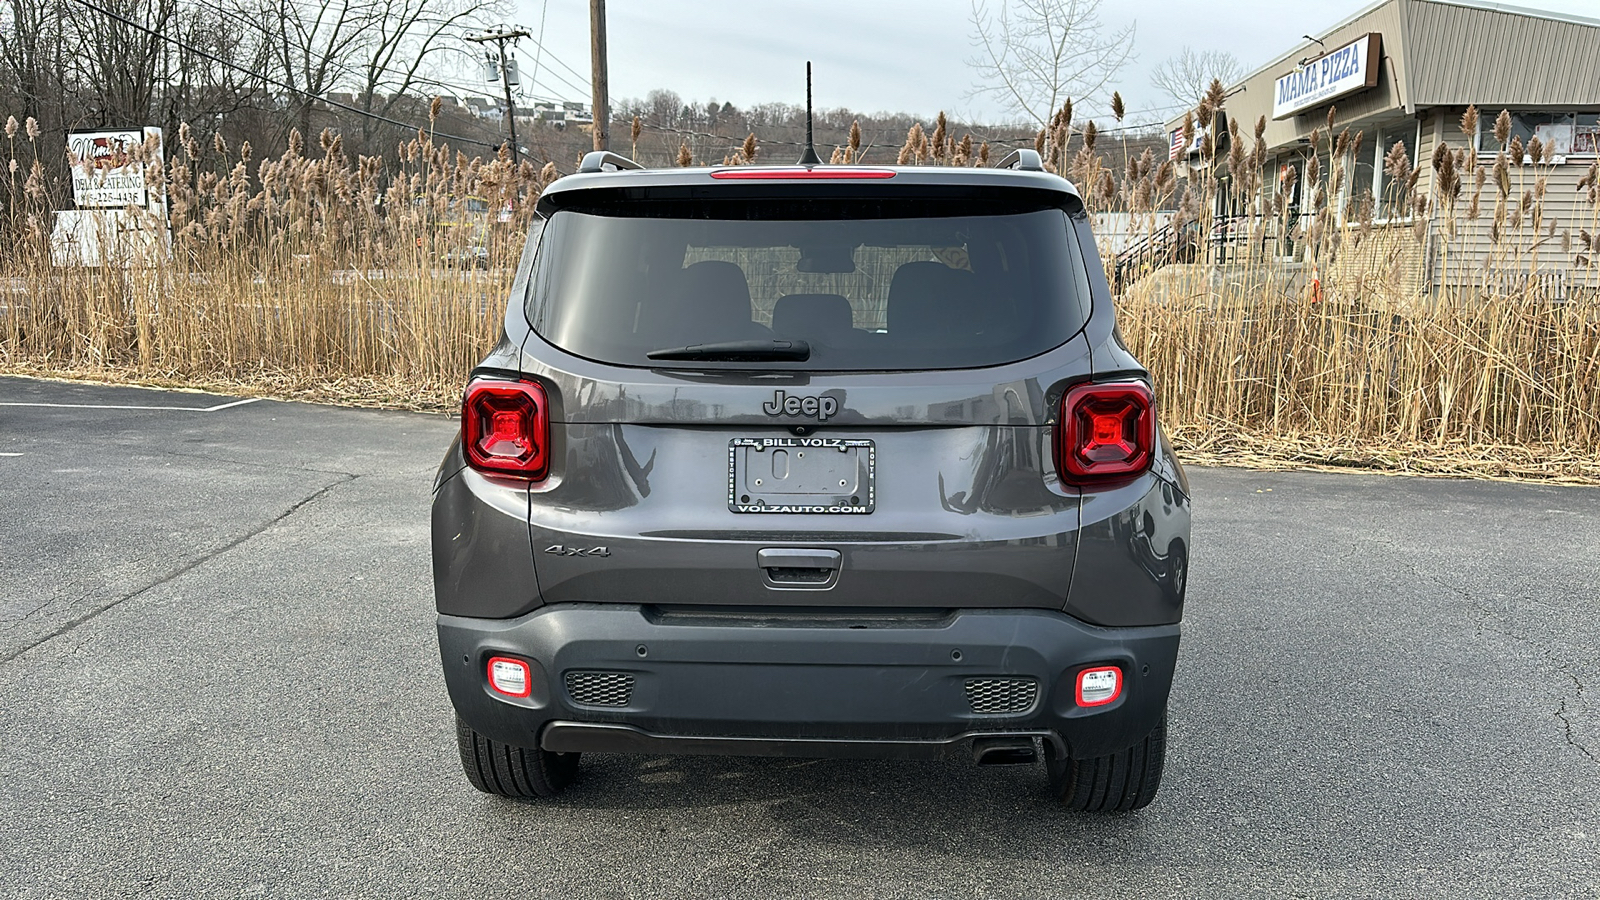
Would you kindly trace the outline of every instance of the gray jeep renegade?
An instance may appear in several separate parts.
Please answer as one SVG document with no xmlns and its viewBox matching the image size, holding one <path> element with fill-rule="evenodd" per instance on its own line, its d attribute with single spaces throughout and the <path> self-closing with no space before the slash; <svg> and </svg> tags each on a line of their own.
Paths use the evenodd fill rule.
<svg viewBox="0 0 1600 900">
<path fill-rule="evenodd" d="M 1124 346 L 1089 223 L 1076 189 L 1021 150 L 994 168 L 811 166 L 652 170 L 600 151 L 543 193 L 512 288 L 502 339 L 470 376 L 460 428 L 434 486 L 432 541 L 440 649 L 466 775 L 478 790 L 516 798 L 552 797 L 576 776 L 581 753 L 700 754 L 972 760 L 981 765 L 1044 762 L 1054 794 L 1076 810 L 1137 810 L 1152 801 L 1162 776 L 1166 707 L 1177 655 L 1189 552 L 1189 484 L 1157 421 L 1149 374 Z"/>
</svg>

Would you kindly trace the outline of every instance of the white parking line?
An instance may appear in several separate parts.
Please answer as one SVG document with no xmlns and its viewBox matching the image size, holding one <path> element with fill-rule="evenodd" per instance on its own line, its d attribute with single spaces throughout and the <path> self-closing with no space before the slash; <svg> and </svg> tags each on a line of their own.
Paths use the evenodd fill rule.
<svg viewBox="0 0 1600 900">
<path fill-rule="evenodd" d="M 247 398 L 214 406 L 200 410 L 206 412 L 213 412 L 256 402 L 262 398 Z"/>
<path fill-rule="evenodd" d="M 17 452 L 0 452 L 0 457 L 19 457 L 23 455 L 23 453 Z"/>
<path fill-rule="evenodd" d="M 87 404 L 28 402 L 0 402 L 0 406 L 9 407 L 67 408 L 113 410 L 214 412 L 256 402 L 262 398 L 248 398 L 205 408 L 191 407 Z"/>
</svg>

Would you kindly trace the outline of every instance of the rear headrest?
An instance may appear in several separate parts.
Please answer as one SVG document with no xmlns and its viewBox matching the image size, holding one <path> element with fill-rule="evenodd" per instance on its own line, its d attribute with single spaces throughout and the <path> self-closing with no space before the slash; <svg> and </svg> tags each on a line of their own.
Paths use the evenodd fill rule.
<svg viewBox="0 0 1600 900">
<path fill-rule="evenodd" d="M 897 341 L 907 339 L 914 341 L 930 338 L 943 342 L 955 336 L 977 335 L 981 321 L 981 299 L 978 295 L 976 277 L 971 271 L 951 268 L 939 262 L 919 261 L 904 264 L 897 269 L 891 283 L 887 301 L 887 321 L 889 336 Z"/>
<path fill-rule="evenodd" d="M 683 314 L 720 321 L 748 322 L 751 317 L 751 301 L 747 281 L 741 268 L 732 262 L 711 260 L 693 264 L 684 269 L 679 277 L 676 301 Z"/>
<path fill-rule="evenodd" d="M 710 260 L 692 264 L 675 275 L 662 294 L 646 303 L 641 316 L 640 331 L 656 335 L 665 346 L 681 338 L 683 343 L 699 343 L 750 338 L 761 329 L 753 323 L 750 294 L 744 272 L 736 264 L 725 261 Z"/>
<path fill-rule="evenodd" d="M 850 337 L 853 326 L 853 313 L 849 301 L 843 296 L 835 294 L 792 294 L 781 297 L 774 306 L 771 328 L 780 336 L 817 342 L 837 346 L 842 338 Z"/>
</svg>

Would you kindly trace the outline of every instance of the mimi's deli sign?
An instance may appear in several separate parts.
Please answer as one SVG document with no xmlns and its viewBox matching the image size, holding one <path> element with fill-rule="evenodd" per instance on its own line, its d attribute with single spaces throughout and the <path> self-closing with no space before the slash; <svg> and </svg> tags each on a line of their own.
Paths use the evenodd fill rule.
<svg viewBox="0 0 1600 900">
<path fill-rule="evenodd" d="M 70 133 L 68 137 L 68 148 L 77 164 L 72 169 L 74 199 L 79 208 L 101 208 L 148 207 L 151 201 L 144 165 L 137 152 L 147 139 L 154 138 L 155 160 L 161 160 L 162 129 L 148 127 L 138 130 Z"/>
<path fill-rule="evenodd" d="M 1378 80 L 1378 65 L 1381 58 L 1381 34 L 1369 33 L 1306 63 L 1303 67 L 1276 79 L 1274 89 L 1273 119 L 1283 119 L 1340 97 L 1377 86 Z"/>
</svg>

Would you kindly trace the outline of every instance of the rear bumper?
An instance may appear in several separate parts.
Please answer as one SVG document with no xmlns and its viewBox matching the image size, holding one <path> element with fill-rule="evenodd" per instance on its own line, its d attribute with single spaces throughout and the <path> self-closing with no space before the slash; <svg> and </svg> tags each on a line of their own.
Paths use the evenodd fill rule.
<svg viewBox="0 0 1600 900">
<path fill-rule="evenodd" d="M 566 751 L 849 757 L 935 758 L 969 753 L 974 742 L 1008 734 L 1044 738 L 1082 759 L 1129 747 L 1150 732 L 1165 709 L 1179 643 L 1178 625 L 1101 629 L 1055 611 L 972 609 L 920 616 L 899 612 L 868 617 L 818 610 L 801 613 L 720 610 L 689 613 L 623 604 L 555 604 L 511 620 L 439 616 L 439 641 L 449 694 L 458 713 L 476 731 L 502 743 Z M 1031 705 L 1006 713 L 976 713 L 967 696 L 968 679 L 1021 679 L 1038 685 Z M 1085 667 L 1113 663 L 1125 672 L 1121 697 L 1106 706 L 1085 708 L 1075 705 L 1076 674 Z M 485 679 L 487 661 L 496 655 L 526 659 L 533 674 L 529 696 L 515 699 L 492 692 Z M 582 704 L 567 685 L 571 673 L 601 673 L 631 686 L 617 707 Z"/>
<path fill-rule="evenodd" d="M 1040 730 L 977 729 L 943 739 L 918 740 L 890 739 L 716 737 L 696 735 L 656 735 L 634 726 L 557 720 L 544 725 L 539 742 L 544 749 L 559 752 L 602 752 L 659 755 L 717 755 L 801 758 L 852 758 L 929 760 L 971 757 L 978 761 L 986 750 L 1002 745 L 1014 749 L 1019 741 L 1029 743 L 1035 738 L 1050 742 L 1060 754 L 1066 751 L 1065 741 L 1055 732 Z"/>
</svg>

